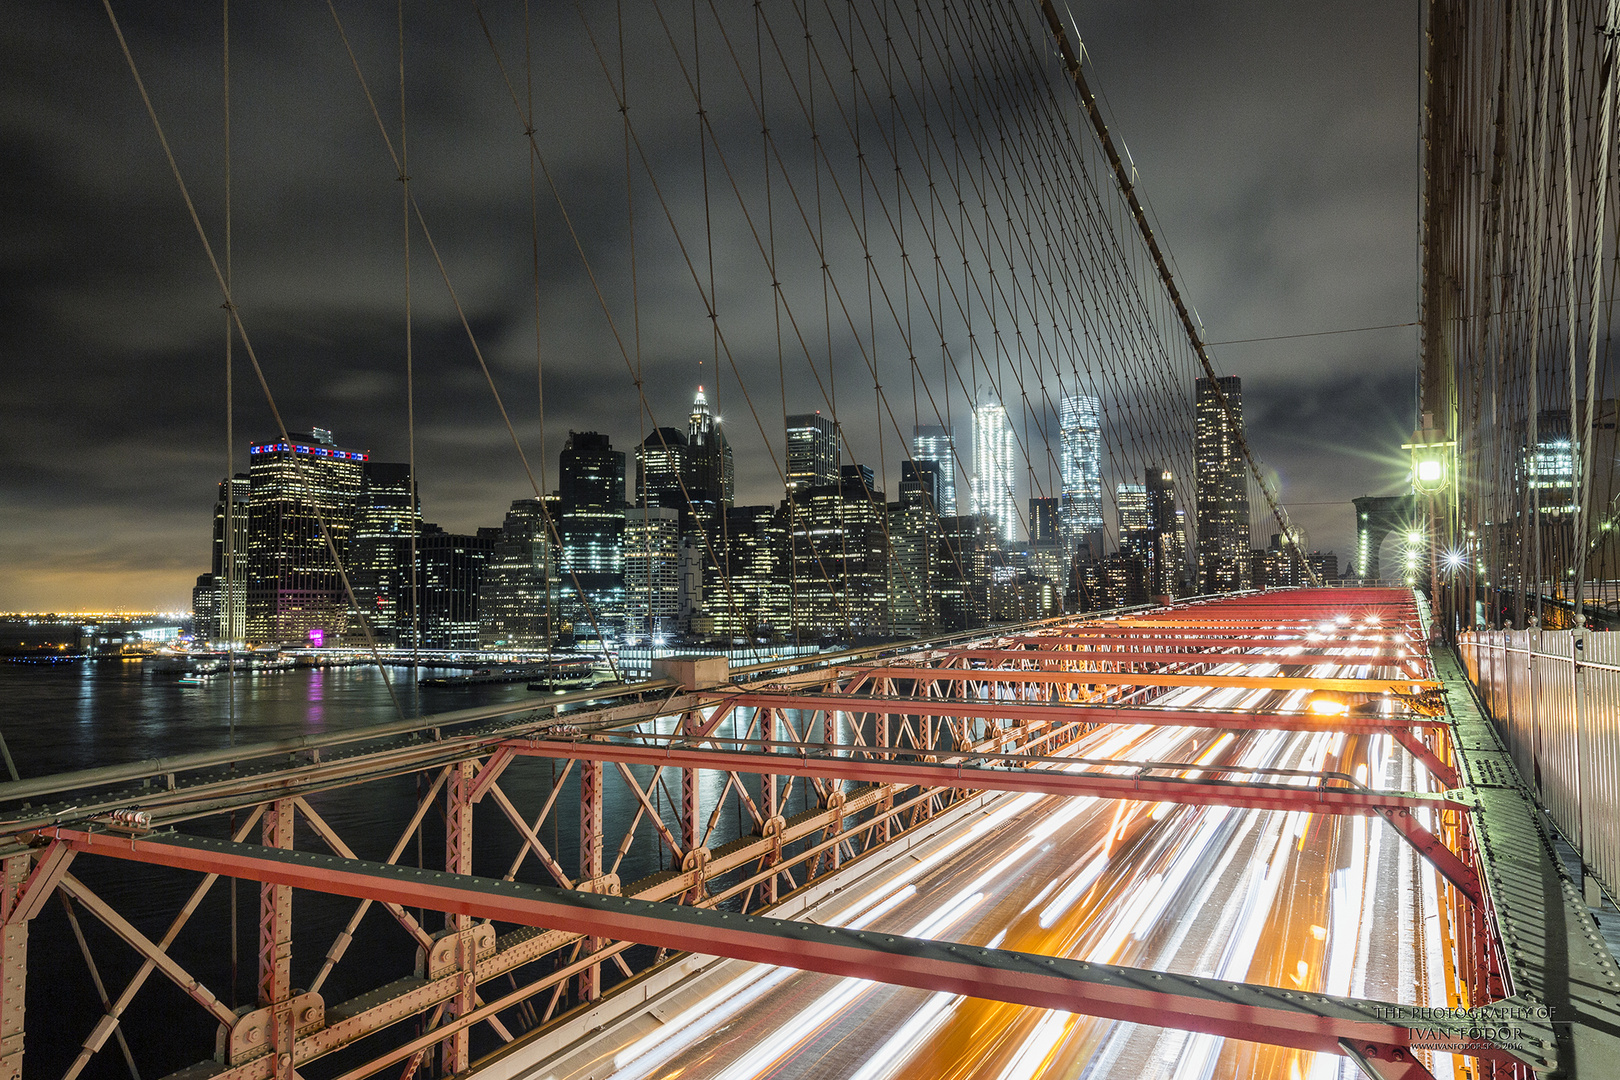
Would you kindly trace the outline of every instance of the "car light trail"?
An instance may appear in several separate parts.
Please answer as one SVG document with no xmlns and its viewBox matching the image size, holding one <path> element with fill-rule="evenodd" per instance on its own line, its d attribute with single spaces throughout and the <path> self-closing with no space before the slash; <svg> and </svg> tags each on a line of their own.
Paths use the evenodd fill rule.
<svg viewBox="0 0 1620 1080">
<path fill-rule="evenodd" d="M 1351 993 L 1413 1005 L 1448 1004 L 1441 983 L 1437 874 L 1406 845 L 1384 843 L 1385 823 L 1370 817 L 1008 793 L 985 800 L 984 808 L 809 910 L 804 917 L 822 923 L 1346 995 Z M 725 961 L 711 968 L 704 995 L 665 1021 L 641 1011 L 521 1075 L 537 1080 L 585 1080 L 611 1061 L 614 1076 L 663 1080 L 818 1075 L 874 1080 L 923 1075 L 943 1078 L 1144 1075 L 1193 1079 L 1246 1073 L 1319 1079 L 1341 1075 L 1346 1059 L 879 984 Z M 1362 783 L 1421 791 L 1428 772 L 1383 735 L 1106 724 L 1066 748 L 1077 757 L 1186 761 L 1189 774 L 1247 767 L 1351 771 Z M 1156 708 L 1298 709 L 1311 691 L 1175 686 L 1157 697 Z M 1422 971 L 1409 971 L 1373 948 L 1374 936 L 1400 926 L 1421 934 Z M 1378 669 L 1353 663 L 1313 665 L 1313 677 L 1355 677 Z M 1249 675 L 1280 671 L 1278 665 L 1231 663 L 1216 669 Z"/>
</svg>

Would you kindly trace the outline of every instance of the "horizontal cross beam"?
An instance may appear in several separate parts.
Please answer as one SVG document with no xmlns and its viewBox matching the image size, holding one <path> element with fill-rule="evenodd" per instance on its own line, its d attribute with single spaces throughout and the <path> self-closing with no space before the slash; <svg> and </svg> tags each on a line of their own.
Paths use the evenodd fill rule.
<svg viewBox="0 0 1620 1080">
<path fill-rule="evenodd" d="M 1154 709 L 1149 707 L 1036 703 L 1006 700 L 850 694 L 751 692 L 727 695 L 724 700 L 739 709 L 745 707 L 890 715 L 996 719 L 1029 722 L 1181 726 L 1241 730 L 1329 731 L 1351 733 L 1374 733 L 1414 727 L 1445 728 L 1445 718 L 1406 716 L 1326 716 L 1309 713 L 1247 712 Z"/>
<path fill-rule="evenodd" d="M 1072 763 L 1073 759 L 1039 758 L 1032 755 L 951 755 L 958 760 L 939 762 L 834 755 L 847 752 L 917 754 L 917 749 L 886 749 L 869 746 L 804 747 L 798 753 L 710 749 L 687 744 L 643 745 L 589 740 L 571 741 L 525 738 L 505 743 L 520 754 L 654 766 L 661 765 L 769 775 L 792 775 L 909 786 L 1026 792 L 1065 796 L 1080 796 L 1335 814 L 1370 814 L 1394 809 L 1468 810 L 1468 805 L 1437 795 L 1343 787 L 1306 786 L 1218 779 L 1217 774 L 1240 770 L 1182 765 L 1160 766 L 1212 774 L 1208 779 L 1151 775 L 1142 766 L 1127 774 L 1048 768 L 1019 767 L 1026 762 Z M 1004 758 L 1017 762 L 1002 767 L 973 763 Z"/>
<path fill-rule="evenodd" d="M 1464 1043 L 1481 1018 L 1424 1020 L 1418 1028 L 1394 1020 L 1400 1009 L 1389 1004 L 1001 950 L 632 899 L 175 834 L 136 838 L 61 828 L 47 831 L 83 852 L 318 891 L 698 953 L 1040 1008 L 1173 1028 L 1324 1053 L 1342 1053 L 1341 1038 L 1359 1044 L 1422 1049 L 1425 1038 Z M 1502 1023 L 1497 1039 L 1476 1039 L 1473 1054 L 1503 1061 L 1540 1061 L 1531 1041 L 1542 1032 Z"/>
<path fill-rule="evenodd" d="M 1370 664 L 1389 665 L 1427 659 L 1414 652 L 1400 653 L 1387 651 L 1380 646 L 1364 646 L 1361 653 L 1355 644 L 1335 645 L 1311 642 L 1306 649 L 1336 648 L 1342 651 L 1332 654 L 1317 651 L 1305 652 L 1298 647 L 1284 648 L 1273 643 L 1270 648 L 1247 648 L 1243 651 L 1222 652 L 1200 651 L 1134 651 L 1121 648 L 1076 650 L 1071 643 L 1055 642 L 1045 646 L 1016 649 L 974 649 L 952 650 L 942 655 L 941 660 L 963 658 L 996 662 L 1037 660 L 1069 662 L 1236 663 L 1276 663 L 1286 666 L 1308 666 L 1318 664 Z M 1042 639 L 1029 639 L 1038 646 Z"/>
<path fill-rule="evenodd" d="M 924 682 L 1077 683 L 1100 685 L 1133 685 L 1231 687 L 1285 691 L 1306 689 L 1356 693 L 1381 693 L 1387 690 L 1410 692 L 1413 688 L 1432 689 L 1441 686 L 1436 680 L 1411 677 L 1393 678 L 1322 678 L 1275 676 L 1188 674 L 1153 672 L 1134 672 L 1130 673 L 1025 671 L 1006 669 L 943 669 L 928 667 L 880 667 L 857 669 L 867 680 L 892 679 Z"/>
</svg>

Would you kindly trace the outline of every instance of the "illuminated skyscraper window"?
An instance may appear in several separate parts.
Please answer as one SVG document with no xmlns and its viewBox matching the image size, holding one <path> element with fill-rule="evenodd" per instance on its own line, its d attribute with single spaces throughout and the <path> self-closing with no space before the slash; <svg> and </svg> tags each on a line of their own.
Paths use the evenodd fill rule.
<svg viewBox="0 0 1620 1080">
<path fill-rule="evenodd" d="M 809 488 L 836 483 L 839 475 L 840 451 L 838 443 L 838 426 L 831 418 L 818 413 L 786 416 L 787 468 L 787 490 L 795 494 Z"/>
<path fill-rule="evenodd" d="M 1247 471 L 1240 444 L 1243 428 L 1241 386 L 1239 378 L 1229 375 L 1216 380 L 1200 379 L 1196 382 L 1195 416 L 1196 420 L 1195 477 L 1198 574 L 1202 591 L 1216 594 L 1250 587 L 1250 508 L 1247 491 Z"/>
<path fill-rule="evenodd" d="M 1102 505 L 1100 403 L 1097 397 L 1086 395 L 1072 395 L 1062 398 L 1060 410 L 1061 454 L 1060 462 L 1062 485 L 1060 515 L 1063 543 L 1072 549 L 1103 529 Z"/>
<path fill-rule="evenodd" d="M 985 403 L 974 409 L 974 475 L 972 482 L 973 513 L 993 522 L 995 536 L 1005 544 L 1016 543 L 1019 530 L 1019 516 L 1014 495 L 1014 440 L 1005 409 L 1001 404 Z"/>
<path fill-rule="evenodd" d="M 936 464 L 939 488 L 938 499 L 935 508 L 937 514 L 943 518 L 957 515 L 955 456 L 954 439 L 944 428 L 937 426 L 918 426 L 914 429 L 913 450 L 912 458 L 916 462 L 928 462 Z"/>
</svg>

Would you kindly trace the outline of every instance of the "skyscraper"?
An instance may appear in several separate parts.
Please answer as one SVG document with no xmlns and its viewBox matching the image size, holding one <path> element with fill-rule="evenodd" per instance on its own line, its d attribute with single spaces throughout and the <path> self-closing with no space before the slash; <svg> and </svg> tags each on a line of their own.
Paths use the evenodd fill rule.
<svg viewBox="0 0 1620 1080">
<path fill-rule="evenodd" d="M 419 630 L 424 648 L 449 650 L 476 650 L 480 644 L 479 598 L 484 570 L 501 535 L 501 529 L 481 528 L 473 535 L 448 533 L 436 524 L 424 524 L 418 541 L 419 583 Z"/>
<path fill-rule="evenodd" d="M 1185 543 L 1180 530 L 1180 516 L 1175 505 L 1174 477 L 1172 471 L 1151 465 L 1146 471 L 1144 484 L 1150 533 L 1148 587 L 1152 596 L 1175 596 L 1181 592 L 1184 573 Z"/>
<path fill-rule="evenodd" d="M 371 623 L 374 638 L 380 641 L 411 642 L 413 625 L 412 600 L 420 601 L 419 589 L 413 599 L 412 583 L 412 537 L 419 535 L 422 526 L 419 503 L 411 486 L 408 464 L 367 461 L 364 466 L 363 483 L 356 509 L 354 532 L 350 543 L 348 566 L 357 601 Z"/>
<path fill-rule="evenodd" d="M 989 519 L 994 524 L 994 535 L 1004 544 L 1016 543 L 1018 537 L 1019 517 L 1014 496 L 1014 439 L 1004 406 L 994 403 L 982 403 L 974 408 L 974 475 L 971 482 L 973 514 Z"/>
<path fill-rule="evenodd" d="M 1196 423 L 1195 476 L 1198 575 L 1202 592 L 1217 593 L 1247 588 L 1250 583 L 1250 509 L 1247 491 L 1247 471 L 1242 450 L 1242 404 L 1240 379 L 1234 375 L 1211 380 L 1205 377 L 1196 381 L 1195 419 Z"/>
<path fill-rule="evenodd" d="M 247 639 L 258 642 L 338 641 L 348 628 L 348 603 L 331 547 L 339 559 L 346 559 L 368 453 L 339 448 L 329 431 L 318 429 L 292 435 L 292 441 L 250 445 L 248 567 L 246 599 Z"/>
<path fill-rule="evenodd" d="M 1100 399 L 1087 395 L 1070 395 L 1063 398 L 1060 405 L 1061 469 L 1062 488 L 1060 514 L 1064 544 L 1071 550 L 1099 535 L 1103 529 L 1101 461 Z"/>
<path fill-rule="evenodd" d="M 1151 521 L 1146 486 L 1139 484 L 1121 483 L 1116 486 L 1116 501 L 1119 518 L 1119 548 L 1121 552 L 1141 557 L 1146 560 L 1152 545 Z"/>
<path fill-rule="evenodd" d="M 1059 499 L 1051 497 L 1031 497 L 1028 502 L 1028 531 L 1031 544 L 1045 546 L 1057 544 L 1059 537 Z"/>
<path fill-rule="evenodd" d="M 562 622 L 571 624 L 576 638 L 615 636 L 621 628 L 624 608 L 623 536 L 625 521 L 625 453 L 613 450 L 608 436 L 594 432 L 571 432 L 560 457 L 559 474 L 560 591 L 562 598 Z"/>
<path fill-rule="evenodd" d="M 917 463 L 929 462 L 935 464 L 938 481 L 938 496 L 934 509 L 940 517 L 953 517 L 957 515 L 957 493 L 954 439 L 942 426 L 916 426 L 914 432 L 912 460 Z"/>
<path fill-rule="evenodd" d="M 657 506 L 635 508 L 626 512 L 624 550 L 626 607 L 625 630 L 628 636 L 653 636 L 673 634 L 679 629 L 681 539 L 678 516 L 673 510 Z"/>
<path fill-rule="evenodd" d="M 791 415 L 786 417 L 787 491 L 795 495 L 812 487 L 838 483 L 841 457 L 838 436 L 838 424 L 818 411 L 812 414 Z"/>
<path fill-rule="evenodd" d="M 195 632 L 217 640 L 238 642 L 246 637 L 246 591 L 248 574 L 250 481 L 247 474 L 237 474 L 220 482 L 214 517 L 211 571 L 212 585 L 216 594 L 212 604 L 212 615 L 206 626 L 201 625 L 201 615 Z"/>
<path fill-rule="evenodd" d="M 478 609 L 480 646 L 484 648 L 543 649 L 551 642 L 556 590 L 556 567 L 543 499 L 519 499 L 511 505 L 480 582 Z"/>
</svg>

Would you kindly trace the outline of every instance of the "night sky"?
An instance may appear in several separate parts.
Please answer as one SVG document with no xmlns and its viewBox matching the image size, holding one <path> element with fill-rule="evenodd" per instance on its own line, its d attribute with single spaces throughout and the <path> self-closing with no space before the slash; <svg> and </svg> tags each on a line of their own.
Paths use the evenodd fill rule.
<svg viewBox="0 0 1620 1080">
<path fill-rule="evenodd" d="M 0 25 L 0 547 L 0 611 L 186 608 L 196 574 L 206 571 L 214 487 L 226 471 L 225 319 L 219 291 L 101 5 L 42 1 L 9 5 Z M 1094 81 L 1175 261 L 1182 289 L 1215 342 L 1415 321 L 1420 9 L 1413 3 L 1073 3 Z M 728 367 L 716 375 L 710 333 L 679 251 L 650 227 L 639 240 L 643 374 L 654 418 L 639 417 L 631 376 L 546 186 L 539 186 L 539 255 L 531 248 L 530 171 L 522 123 L 471 5 L 406 4 L 406 112 L 412 186 L 534 470 L 554 487 L 557 455 L 570 428 L 602 430 L 627 452 L 655 422 L 680 427 L 696 384 L 712 387 L 738 455 L 738 503 L 775 502 L 782 493 L 758 426 L 779 433 L 783 393 L 790 412 L 819 406 L 805 377 L 776 378 L 771 309 L 722 291 L 722 319 L 762 420 L 757 427 Z M 322 427 L 382 460 L 406 459 L 402 189 L 325 4 L 232 3 L 232 291 L 288 428 Z M 1352 497 L 1400 490 L 1399 445 L 1412 430 L 1415 327 L 1217 347 L 1220 370 L 1243 377 L 1249 437 L 1314 546 L 1352 554 Z M 531 488 L 420 231 L 412 235 L 417 458 L 425 518 L 457 532 L 495 524 Z M 613 99 L 574 4 L 534 4 L 536 135 L 580 237 L 604 280 L 622 337 L 636 330 L 625 303 L 624 140 Z M 220 12 L 217 4 L 114 4 L 215 250 L 223 258 L 224 172 Z M 649 0 L 625 5 L 632 117 L 655 161 L 692 157 L 698 131 L 680 73 L 655 53 L 662 34 Z M 386 123 L 399 124 L 393 4 L 338 5 Z M 235 346 L 235 469 L 246 471 L 246 445 L 276 431 L 240 343 Z M 522 6 L 490 0 L 483 11 L 520 98 L 524 98 Z M 753 125 L 743 94 L 711 70 L 706 104 L 719 127 Z M 663 191 L 685 233 L 701 232 L 702 196 L 687 173 Z M 537 420 L 533 268 L 538 258 L 546 404 L 544 441 Z M 592 0 L 584 17 L 616 66 L 615 5 Z M 752 50 L 752 8 L 717 4 Z M 870 379 L 838 388 L 872 414 Z M 662 11 L 690 34 L 691 6 L 663 3 Z M 724 264 L 741 229 L 731 221 L 716 249 Z"/>
</svg>

